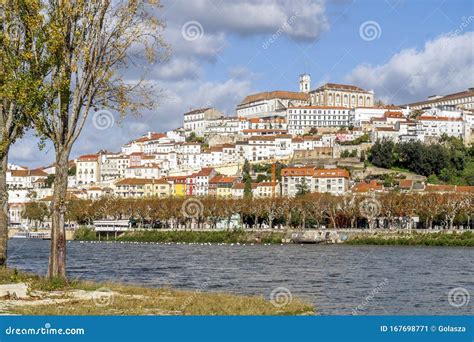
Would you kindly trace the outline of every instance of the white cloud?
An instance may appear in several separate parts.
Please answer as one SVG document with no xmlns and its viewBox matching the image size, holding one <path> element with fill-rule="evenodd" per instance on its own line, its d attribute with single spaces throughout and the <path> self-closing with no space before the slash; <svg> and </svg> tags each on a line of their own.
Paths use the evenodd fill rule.
<svg viewBox="0 0 474 342">
<path fill-rule="evenodd" d="M 156 67 L 153 76 L 160 80 L 169 81 L 176 81 L 184 79 L 191 79 L 200 78 L 202 75 L 202 68 L 195 60 L 182 58 L 179 57 L 171 59 L 171 60 Z"/>
<path fill-rule="evenodd" d="M 183 25 L 188 20 L 196 20 L 204 27 L 204 35 L 218 33 L 230 33 L 242 35 L 273 34 L 285 24 L 294 15 L 296 19 L 287 27 L 286 34 L 296 39 L 305 40 L 316 40 L 322 32 L 328 28 L 328 21 L 325 15 L 324 1 L 298 0 L 239 0 L 227 1 L 205 0 L 164 2 L 165 8 L 169 4 L 169 9 L 165 16 Z"/>
<path fill-rule="evenodd" d="M 421 51 L 413 48 L 403 50 L 392 57 L 386 64 L 374 66 L 370 65 L 358 65 L 347 77 L 346 81 L 370 89 L 374 89 L 376 97 L 386 102 L 401 104 L 424 99 L 428 96 L 436 94 L 440 95 L 465 90 L 474 85 L 474 32 L 467 32 L 461 35 L 444 35 L 426 43 Z"/>
</svg>

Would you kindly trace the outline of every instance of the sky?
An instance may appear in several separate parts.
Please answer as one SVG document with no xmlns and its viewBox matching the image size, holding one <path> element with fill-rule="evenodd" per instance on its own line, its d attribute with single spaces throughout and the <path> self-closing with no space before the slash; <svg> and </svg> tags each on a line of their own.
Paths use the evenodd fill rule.
<svg viewBox="0 0 474 342">
<path fill-rule="evenodd" d="M 117 114 L 104 109 L 90 115 L 87 123 L 71 154 L 71 159 L 103 149 L 118 152 L 123 144 L 150 131 L 162 132 L 182 126 L 183 114 L 191 109 L 213 106 L 228 116 L 235 116 L 235 106 L 248 95 L 259 92 L 277 90 L 298 91 L 298 78 L 301 73 L 310 73 L 312 90 L 327 82 L 353 84 L 375 92 L 375 98 L 391 104 L 402 104 L 424 100 L 427 96 L 447 94 L 462 91 L 474 86 L 474 2 L 470 0 L 354 0 L 165 0 L 155 15 L 167 24 L 163 35 L 171 50 L 170 58 L 152 66 L 145 76 L 160 90 L 160 106 L 152 111 L 143 111 L 140 116 L 119 120 Z M 13 145 L 10 155 L 10 163 L 32 167 L 46 166 L 54 162 L 54 148 L 48 143 L 40 150 L 34 131 L 28 131 L 24 138 Z M 124 77 L 133 79 L 139 71 L 131 69 L 124 71 Z"/>
</svg>

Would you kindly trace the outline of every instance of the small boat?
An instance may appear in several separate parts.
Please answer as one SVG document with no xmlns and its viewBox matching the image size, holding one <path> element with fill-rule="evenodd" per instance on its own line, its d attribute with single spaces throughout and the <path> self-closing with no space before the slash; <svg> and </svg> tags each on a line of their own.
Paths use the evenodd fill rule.
<svg viewBox="0 0 474 342">
<path fill-rule="evenodd" d="M 29 234 L 29 238 L 32 239 L 38 239 L 47 240 L 51 240 L 50 232 L 30 232 Z"/>
<path fill-rule="evenodd" d="M 12 236 L 13 239 L 36 239 L 47 240 L 51 240 L 50 232 L 19 232 Z"/>
<path fill-rule="evenodd" d="M 17 233 L 13 236 L 11 237 L 14 239 L 24 239 L 28 238 L 28 233 L 26 232 L 19 232 Z"/>
</svg>

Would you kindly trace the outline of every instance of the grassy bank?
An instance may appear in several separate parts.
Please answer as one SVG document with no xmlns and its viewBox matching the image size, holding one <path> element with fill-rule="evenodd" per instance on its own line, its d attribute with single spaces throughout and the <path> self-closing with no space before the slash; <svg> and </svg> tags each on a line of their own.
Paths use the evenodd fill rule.
<svg viewBox="0 0 474 342">
<path fill-rule="evenodd" d="M 474 232 L 452 233 L 443 232 L 435 233 L 405 233 L 391 234 L 382 232 L 369 235 L 359 235 L 351 237 L 346 243 L 352 245 L 396 245 L 419 246 L 463 246 L 474 247 Z"/>
<path fill-rule="evenodd" d="M 247 232 L 242 230 L 226 231 L 168 231 L 151 230 L 147 231 L 142 231 L 126 232 L 115 239 L 111 234 L 109 240 L 133 242 L 156 242 L 165 243 L 170 242 L 193 243 L 281 243 L 286 233 L 278 232 Z M 98 240 L 93 231 L 86 228 L 80 228 L 76 233 L 74 239 L 87 241 L 94 240 Z"/>
<path fill-rule="evenodd" d="M 8 269 L 0 269 L 0 284 L 19 283 L 28 284 L 29 290 L 27 299 L 0 298 L 0 314 L 45 315 L 291 315 L 314 314 L 314 308 L 310 305 L 294 298 L 287 305 L 278 307 L 262 297 L 243 296 L 220 293 L 196 291 L 180 291 L 167 288 L 148 288 L 110 283 L 98 283 L 86 281 L 72 281 L 65 283 L 60 281 L 50 282 L 41 277 Z M 206 284 L 202 284 L 205 291 Z"/>
</svg>

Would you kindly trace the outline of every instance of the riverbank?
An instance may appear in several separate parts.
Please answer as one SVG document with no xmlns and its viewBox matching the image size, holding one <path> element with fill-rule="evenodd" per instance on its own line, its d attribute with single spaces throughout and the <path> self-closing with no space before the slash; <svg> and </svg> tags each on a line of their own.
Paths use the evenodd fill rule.
<svg viewBox="0 0 474 342">
<path fill-rule="evenodd" d="M 394 234 L 389 232 L 385 232 L 365 234 L 363 233 L 356 235 L 350 237 L 345 243 L 351 245 L 395 245 L 418 246 L 443 246 L 474 247 L 474 233 L 469 231 L 460 233 L 445 231 L 447 232 L 425 233 L 398 233 Z"/>
<path fill-rule="evenodd" d="M 310 315 L 314 314 L 314 307 L 293 297 L 282 305 L 277 297 L 273 303 L 261 297 L 244 296 L 200 291 L 180 291 L 168 288 L 149 288 L 110 283 L 100 283 L 78 280 L 74 280 L 67 283 L 56 281 L 50 282 L 39 276 L 25 273 L 10 269 L 2 269 L 0 273 L 0 288 L 4 297 L 0 297 L 0 314 L 41 315 Z M 7 286 L 12 290 L 8 293 L 4 293 Z M 207 284 L 203 284 L 204 290 Z"/>
<path fill-rule="evenodd" d="M 102 235 L 101 240 L 115 241 L 132 242 L 179 243 L 260 243 L 276 243 L 281 244 L 286 234 L 283 232 L 247 232 L 242 230 L 220 231 L 149 231 L 140 231 L 126 232 L 115 238 L 111 233 L 109 237 Z M 74 236 L 74 240 L 91 241 L 98 241 L 99 237 L 92 230 L 85 228 L 79 228 Z"/>
<path fill-rule="evenodd" d="M 122 242 L 178 243 L 198 243 L 249 244 L 255 243 L 272 244 L 280 244 L 289 241 L 294 231 L 246 231 L 242 230 L 222 231 L 166 231 L 154 230 L 126 232 L 116 237 L 112 234 L 99 236 L 92 230 L 87 228 L 79 228 L 74 235 L 74 240 L 83 241 L 97 241 L 102 240 Z M 323 235 L 328 232 L 337 236 L 344 236 L 346 240 L 340 242 L 351 245 L 397 245 L 420 246 L 459 246 L 474 247 L 474 231 L 458 232 L 446 230 L 441 232 L 425 231 L 420 232 L 410 231 L 379 230 L 369 232 L 362 230 L 337 230 L 327 229 Z M 314 235 L 315 230 L 305 230 L 306 235 Z M 297 233 L 303 234 L 302 230 Z"/>
</svg>

